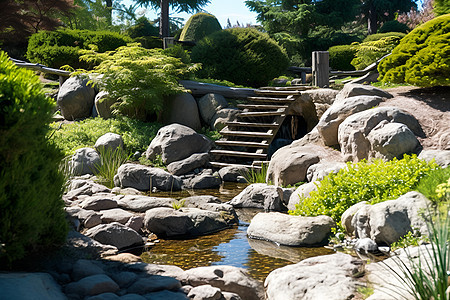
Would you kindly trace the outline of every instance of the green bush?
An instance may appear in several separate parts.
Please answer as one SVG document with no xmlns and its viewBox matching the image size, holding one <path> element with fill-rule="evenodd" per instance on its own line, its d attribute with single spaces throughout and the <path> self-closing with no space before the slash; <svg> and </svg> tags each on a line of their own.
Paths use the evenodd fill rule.
<svg viewBox="0 0 450 300">
<path fill-rule="evenodd" d="M 288 67 L 288 57 L 282 48 L 273 40 L 268 35 L 251 28 L 233 28 L 216 32 L 200 41 L 192 50 L 191 57 L 193 61 L 202 63 L 202 69 L 196 74 L 201 78 L 210 78 L 230 81 L 236 84 L 257 87 L 265 85 L 272 79 L 281 74 Z"/>
<path fill-rule="evenodd" d="M 142 37 L 146 37 L 150 36 L 157 37 L 159 36 L 159 28 L 155 26 L 153 22 L 147 21 L 149 20 L 145 17 L 143 16 L 136 20 L 136 21 L 135 25 L 130 27 L 127 31 L 127 34 L 132 38 Z"/>
<path fill-rule="evenodd" d="M 392 21 L 388 21 L 383 24 L 378 31 L 378 33 L 384 33 L 395 32 L 406 33 L 410 30 L 408 26 L 406 24 L 398 22 L 397 20 L 390 20 Z"/>
<path fill-rule="evenodd" d="M 142 121 L 154 120 L 156 115 L 162 111 L 165 97 L 171 95 L 177 94 L 186 91 L 178 82 L 178 80 L 186 77 L 198 67 L 197 65 L 183 63 L 180 59 L 165 54 L 163 50 L 159 49 L 147 49 L 131 44 L 125 47 L 120 47 L 115 51 L 104 53 L 97 53 L 93 51 L 82 51 L 84 54 L 80 59 L 89 63 L 100 63 L 89 73 L 96 74 L 104 74 L 101 79 L 97 78 L 93 79 L 100 89 L 108 92 L 108 96 L 116 102 L 112 106 L 114 115 L 122 115 L 136 118 Z"/>
<path fill-rule="evenodd" d="M 395 159 L 391 161 L 385 162 L 381 160 L 376 160 L 371 163 L 364 161 L 354 164 L 348 163 L 347 168 L 341 170 L 336 174 L 332 173 L 323 179 L 318 187 L 318 190 L 310 193 L 310 197 L 301 197 L 300 201 L 295 210 L 290 212 L 291 214 L 308 216 L 327 215 L 333 218 L 336 222 L 340 222 L 341 215 L 351 206 L 362 201 L 367 201 L 373 204 L 398 197 L 411 190 L 419 181 L 431 171 L 439 167 L 434 163 L 428 163 L 419 159 L 415 155 L 411 156 L 405 155 L 403 159 L 399 160 Z"/>
<path fill-rule="evenodd" d="M 98 138 L 109 132 L 115 133 L 121 135 L 124 141 L 125 149 L 129 155 L 137 151 L 145 151 L 153 138 L 155 137 L 157 132 L 162 125 L 158 123 L 146 123 L 133 119 L 125 117 L 113 118 L 106 120 L 99 117 L 97 118 L 91 118 L 81 121 L 67 124 L 53 123 L 51 125 L 54 130 L 52 133 L 52 139 L 56 145 L 62 149 L 66 155 L 73 155 L 77 149 L 85 147 L 92 147 Z"/>
<path fill-rule="evenodd" d="M 158 48 L 162 49 L 163 47 L 163 42 L 161 38 L 152 36 L 142 36 L 144 37 L 140 37 L 134 38 L 134 42 L 142 44 L 141 45 L 141 46 L 147 49 L 151 49 Z"/>
<path fill-rule="evenodd" d="M 399 37 L 400 39 L 406 36 L 406 34 L 405 33 L 397 32 L 388 32 L 386 33 L 380 33 L 369 35 L 362 41 L 364 42 L 377 41 L 384 38 L 393 36 L 395 37 Z"/>
<path fill-rule="evenodd" d="M 392 51 L 400 42 L 400 38 L 395 36 L 389 36 L 375 41 L 363 42 L 357 46 L 357 52 L 354 58 L 351 63 L 357 70 L 363 70 L 368 66 Z"/>
<path fill-rule="evenodd" d="M 426 87 L 433 86 L 450 86 L 450 13 L 431 20 L 416 28 L 401 40 L 400 44 L 395 48 L 390 56 L 380 62 L 378 69 L 380 75 L 379 79 L 384 83 L 408 83 L 413 85 Z"/>
<path fill-rule="evenodd" d="M 351 62 L 354 58 L 357 51 L 356 47 L 349 45 L 337 45 L 339 46 L 334 46 L 328 49 L 329 55 L 329 59 L 330 67 L 334 70 L 338 70 L 347 71 L 356 69 L 351 65 Z"/>
<path fill-rule="evenodd" d="M 63 156 L 60 150 L 47 140 L 46 136 L 50 129 L 48 125 L 51 120 L 54 103 L 43 92 L 38 78 L 32 71 L 18 68 L 12 63 L 4 52 L 0 52 L 0 206 L 0 266 L 3 262 L 10 263 L 23 257 L 31 250 L 63 243 L 68 229 L 63 208 L 62 196 L 64 177 L 59 170 L 59 165 Z"/>
<path fill-rule="evenodd" d="M 103 31 L 73 30 L 63 29 L 65 30 L 47 31 L 41 31 L 32 35 L 29 40 L 26 57 L 32 62 L 39 63 L 54 68 L 59 68 L 63 65 L 69 65 L 74 68 L 86 68 L 85 64 L 79 62 L 79 54 L 77 54 L 79 49 L 93 49 L 99 52 L 111 51 L 126 44 L 132 40 L 128 37 L 115 32 Z"/>
<path fill-rule="evenodd" d="M 425 195 L 429 199 L 433 201 L 437 201 L 439 200 L 437 196 L 436 189 L 438 185 L 446 181 L 450 176 L 450 167 L 445 168 L 440 168 L 432 171 L 425 177 L 421 179 L 416 188 L 417 191 Z"/>
<path fill-rule="evenodd" d="M 179 40 L 182 41 L 199 41 L 205 37 L 217 31 L 223 30 L 219 22 L 216 17 L 210 14 L 204 13 L 197 13 L 189 18 L 182 30 Z"/>
</svg>

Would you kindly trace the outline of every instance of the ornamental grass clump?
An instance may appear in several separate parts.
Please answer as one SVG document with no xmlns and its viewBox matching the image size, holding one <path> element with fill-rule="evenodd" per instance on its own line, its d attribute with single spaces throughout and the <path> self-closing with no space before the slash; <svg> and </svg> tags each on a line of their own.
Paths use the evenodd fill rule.
<svg viewBox="0 0 450 300">
<path fill-rule="evenodd" d="M 100 147 L 98 150 L 100 157 L 100 164 L 96 165 L 93 171 L 94 175 L 96 175 L 98 179 L 98 182 L 110 188 L 114 188 L 114 176 L 116 175 L 119 168 L 122 164 L 126 163 L 130 156 L 126 154 L 125 150 L 120 147 L 113 149 L 109 147 Z"/>
<path fill-rule="evenodd" d="M 394 158 L 392 161 L 375 160 L 371 163 L 364 160 L 356 164 L 348 163 L 346 168 L 341 170 L 337 173 L 332 173 L 323 179 L 318 187 L 317 191 L 312 191 L 309 197 L 300 196 L 300 202 L 296 205 L 296 209 L 289 212 L 294 215 L 312 216 L 327 215 L 331 217 L 339 224 L 341 216 L 347 209 L 353 205 L 362 201 L 367 201 L 372 204 L 395 198 L 400 196 L 411 190 L 418 182 L 432 170 L 439 168 L 434 162 L 428 162 L 418 159 L 416 155 L 405 155 L 403 159 L 399 160 Z"/>
</svg>

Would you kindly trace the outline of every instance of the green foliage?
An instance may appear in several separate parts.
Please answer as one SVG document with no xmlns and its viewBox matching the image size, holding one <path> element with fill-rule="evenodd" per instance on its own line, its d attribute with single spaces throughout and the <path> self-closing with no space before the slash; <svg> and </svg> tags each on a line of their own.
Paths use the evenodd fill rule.
<svg viewBox="0 0 450 300">
<path fill-rule="evenodd" d="M 85 147 L 92 147 L 99 137 L 109 132 L 115 133 L 121 135 L 124 141 L 125 147 L 129 154 L 138 151 L 145 151 L 151 141 L 156 135 L 157 132 L 162 125 L 158 123 L 146 123 L 133 119 L 125 117 L 115 118 L 111 118 L 106 120 L 98 117 L 86 119 L 82 121 L 60 125 L 59 123 L 52 123 L 54 130 L 51 137 L 55 144 L 64 151 L 65 155 L 72 155 L 77 149 Z"/>
<path fill-rule="evenodd" d="M 162 159 L 162 156 L 157 154 L 154 160 L 150 160 L 144 156 L 141 156 L 139 159 L 139 163 L 146 166 L 149 166 L 157 168 L 161 168 L 165 170 L 166 170 L 166 166 Z"/>
<path fill-rule="evenodd" d="M 136 20 L 135 25 L 130 27 L 127 31 L 128 35 L 133 38 L 142 37 L 152 36 L 157 37 L 159 36 L 159 28 L 157 28 L 154 24 L 154 22 L 150 22 L 145 16 L 143 16 Z"/>
<path fill-rule="evenodd" d="M 405 34 L 410 30 L 408 26 L 406 24 L 398 22 L 397 20 L 392 20 L 384 23 L 378 31 L 378 33 L 383 33 L 396 32 L 405 33 Z"/>
<path fill-rule="evenodd" d="M 423 237 L 419 235 L 414 234 L 410 231 L 396 242 L 392 243 L 390 246 L 391 251 L 394 251 L 398 249 L 405 248 L 411 246 L 418 246 L 428 241 L 427 237 Z"/>
<path fill-rule="evenodd" d="M 97 53 L 93 51 L 84 51 L 80 59 L 88 63 L 101 62 L 89 73 L 98 74 L 104 74 L 101 79 L 95 78 L 94 82 L 98 85 L 100 89 L 108 92 L 108 96 L 116 101 L 112 107 L 113 109 L 112 114 L 129 116 L 144 121 L 152 120 L 163 109 L 164 97 L 180 93 L 185 92 L 184 88 L 178 83 L 179 79 L 186 78 L 189 74 L 197 69 L 199 65 L 191 64 L 185 64 L 180 59 L 166 55 L 161 49 L 147 49 L 140 47 L 137 44 L 131 45 L 124 47 L 120 47 L 115 51 L 104 53 Z"/>
<path fill-rule="evenodd" d="M 161 38 L 152 36 L 144 36 L 140 37 L 134 38 L 134 42 L 141 44 L 141 46 L 147 49 L 160 48 L 162 49 L 163 45 L 163 42 Z"/>
<path fill-rule="evenodd" d="M 435 163 L 428 163 L 419 159 L 415 155 L 411 156 L 405 155 L 403 159 L 399 160 L 395 159 L 391 161 L 385 162 L 381 160 L 375 160 L 371 163 L 364 161 L 354 164 L 348 163 L 347 168 L 341 170 L 336 174 L 332 173 L 323 179 L 318 187 L 318 190 L 310 193 L 310 197 L 301 197 L 300 200 L 292 214 L 309 216 L 326 215 L 331 216 L 336 222 L 340 222 L 341 215 L 351 206 L 362 201 L 367 201 L 373 204 L 398 197 L 411 190 L 419 181 L 419 180 L 438 167 Z"/>
<path fill-rule="evenodd" d="M 0 52 L 0 216 L 0 243 L 2 247 L 0 254 L 0 263 L 10 263 L 25 256 L 28 251 L 64 243 L 67 231 L 67 225 L 63 208 L 62 191 L 64 177 L 59 171 L 59 164 L 63 156 L 60 150 L 46 138 L 52 115 L 53 103 L 42 91 L 39 79 L 32 71 L 18 68 L 12 63 L 4 52 Z"/>
<path fill-rule="evenodd" d="M 392 51 L 400 42 L 400 37 L 390 36 L 375 41 L 371 41 L 362 43 L 357 46 L 357 52 L 354 58 L 351 63 L 357 70 L 362 70 L 368 66 Z"/>
<path fill-rule="evenodd" d="M 434 0 L 433 4 L 434 8 L 434 11 L 437 16 L 445 15 L 446 14 L 450 14 L 450 1 L 448 0 Z"/>
<path fill-rule="evenodd" d="M 329 59 L 330 67 L 334 70 L 339 70 L 346 71 L 355 69 L 351 64 L 351 62 L 354 58 L 357 51 L 356 47 L 349 45 L 337 45 L 339 46 L 334 46 L 328 49 L 329 53 Z"/>
<path fill-rule="evenodd" d="M 99 52 L 111 51 L 130 42 L 130 38 L 115 32 L 101 31 L 75 30 L 64 29 L 53 31 L 41 31 L 32 35 L 29 40 L 26 57 L 32 62 L 39 63 L 54 68 L 59 68 L 63 65 L 69 65 L 74 68 L 84 68 L 87 66 L 79 62 L 79 57 L 78 50 L 83 49 L 94 49 Z"/>
<path fill-rule="evenodd" d="M 440 200 L 437 194 L 436 189 L 438 185 L 446 181 L 450 176 L 450 167 L 446 168 L 439 168 L 430 172 L 428 175 L 421 179 L 417 186 L 416 185 L 416 190 L 424 195 L 429 199 L 436 202 Z"/>
<path fill-rule="evenodd" d="M 181 33 L 179 40 L 182 41 L 199 41 L 205 37 L 217 31 L 223 30 L 219 22 L 216 17 L 210 14 L 204 13 L 197 13 L 189 18 Z"/>
<path fill-rule="evenodd" d="M 195 78 L 195 82 L 196 81 L 203 83 L 213 84 L 230 87 L 243 88 L 249 88 L 247 87 L 242 85 L 238 85 L 232 82 L 226 80 L 222 80 L 207 78 L 208 79 L 202 78 Z"/>
<path fill-rule="evenodd" d="M 400 83 L 406 82 L 413 85 L 426 87 L 431 86 L 450 86 L 450 80 L 450 49 L 450 13 L 431 20 L 416 28 L 401 40 L 400 44 L 395 48 L 390 56 L 382 60 L 378 66 L 378 70 L 380 74 L 379 80 L 383 82 Z"/>
<path fill-rule="evenodd" d="M 447 181 L 438 185 L 436 188 L 436 195 L 438 199 L 446 201 L 450 200 L 450 176 Z"/>
<path fill-rule="evenodd" d="M 207 127 L 203 127 L 200 132 L 202 134 L 206 136 L 211 140 L 214 141 L 218 140 L 222 137 L 219 131 L 213 130 L 211 130 Z"/>
<path fill-rule="evenodd" d="M 102 147 L 98 149 L 100 157 L 100 164 L 96 165 L 93 171 L 94 175 L 96 175 L 98 179 L 98 182 L 110 188 L 114 188 L 114 177 L 117 173 L 118 168 L 123 164 L 126 163 L 130 156 L 120 147 L 114 149 L 107 147 Z"/>
<path fill-rule="evenodd" d="M 191 58 L 195 62 L 201 62 L 204 66 L 197 74 L 198 77 L 226 80 L 239 84 L 257 87 L 265 85 L 273 78 L 279 75 L 288 67 L 288 59 L 286 54 L 280 46 L 266 34 L 261 33 L 255 29 L 249 28 L 233 28 L 216 32 L 200 41 L 192 50 Z"/>
<path fill-rule="evenodd" d="M 175 201 L 171 203 L 172 207 L 176 210 L 180 210 L 181 208 L 185 206 L 185 199 L 181 199 L 183 200 L 173 200 Z"/>
<path fill-rule="evenodd" d="M 384 38 L 393 36 L 395 37 L 399 37 L 400 39 L 406 36 L 406 34 L 405 33 L 397 32 L 387 32 L 385 33 L 380 33 L 368 35 L 363 41 L 364 42 L 377 41 Z"/>
<path fill-rule="evenodd" d="M 251 184 L 258 183 L 266 183 L 266 181 L 268 165 L 266 164 L 261 164 L 261 169 L 256 169 L 250 168 L 247 172 L 243 172 L 241 175 L 245 178 L 247 182 Z M 271 182 L 267 182 L 270 185 L 274 184 Z"/>
</svg>

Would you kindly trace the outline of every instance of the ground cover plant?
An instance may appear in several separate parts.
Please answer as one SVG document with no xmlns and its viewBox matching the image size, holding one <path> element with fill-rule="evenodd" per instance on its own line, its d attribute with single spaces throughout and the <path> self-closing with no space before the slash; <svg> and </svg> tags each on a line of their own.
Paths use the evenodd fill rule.
<svg viewBox="0 0 450 300">
<path fill-rule="evenodd" d="M 421 179 L 415 189 L 424 195 L 429 199 L 435 202 L 439 202 L 440 198 L 436 190 L 438 186 L 447 180 L 450 176 L 450 167 L 445 168 L 440 168 L 432 171 L 425 177 Z"/>
<path fill-rule="evenodd" d="M 53 101 L 44 94 L 38 77 L 30 70 L 20 69 L 13 64 L 5 53 L 0 51 L 0 245 L 0 266 L 8 265 L 14 261 L 23 257 L 32 250 L 64 243 L 68 227 L 65 219 L 64 206 L 62 199 L 64 177 L 59 170 L 59 165 L 63 156 L 60 150 L 47 139 L 54 106 Z"/>
<path fill-rule="evenodd" d="M 290 212 L 291 214 L 308 216 L 327 215 L 331 217 L 339 224 L 341 216 L 350 206 L 362 201 L 367 201 L 372 204 L 395 198 L 400 196 L 411 190 L 417 183 L 431 171 L 440 168 L 433 162 L 428 162 L 418 159 L 416 155 L 405 155 L 403 159 L 399 160 L 395 159 L 391 161 L 385 162 L 381 160 L 375 160 L 371 163 L 364 160 L 356 164 L 348 163 L 346 168 L 341 170 L 337 174 L 332 173 L 323 179 L 318 187 L 318 190 L 311 192 L 309 197 L 300 197 L 300 202 L 296 205 L 296 209 Z"/>
<path fill-rule="evenodd" d="M 362 70 L 379 59 L 385 55 L 390 53 L 400 42 L 401 37 L 395 36 L 389 36 L 376 40 L 372 41 L 364 42 L 358 45 L 356 43 L 354 46 L 356 50 L 355 58 L 350 63 L 358 70 Z"/>
<path fill-rule="evenodd" d="M 73 155 L 77 149 L 85 147 L 92 147 L 98 138 L 109 132 L 115 133 L 121 135 L 124 141 L 126 152 L 130 154 L 136 151 L 145 151 L 151 141 L 156 135 L 157 132 L 162 125 L 158 123 L 147 123 L 126 117 L 120 117 L 116 118 L 111 118 L 106 120 L 101 118 L 91 118 L 81 121 L 67 124 L 55 123 L 50 124 L 54 130 L 50 133 L 52 141 L 67 155 Z"/>
</svg>

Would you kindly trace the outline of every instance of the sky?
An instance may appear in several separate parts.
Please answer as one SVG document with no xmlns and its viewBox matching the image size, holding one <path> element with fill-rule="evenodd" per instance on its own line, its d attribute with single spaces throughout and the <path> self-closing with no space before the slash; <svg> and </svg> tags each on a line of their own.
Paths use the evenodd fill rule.
<svg viewBox="0 0 450 300">
<path fill-rule="evenodd" d="M 215 16 L 224 28 L 227 24 L 227 19 L 230 19 L 231 24 L 234 25 L 238 22 L 242 25 L 250 24 L 254 25 L 259 23 L 256 20 L 256 13 L 250 11 L 245 5 L 244 0 L 211 0 L 209 4 L 203 7 L 203 10 Z M 144 14 L 151 20 L 155 20 L 158 16 L 158 11 L 151 9 L 147 9 L 147 12 Z M 176 13 L 171 9 L 171 17 L 179 17 L 184 18 L 184 24 L 192 14 L 180 13 Z M 132 3 L 132 0 L 126 0 L 121 3 L 128 4 Z"/>
</svg>

